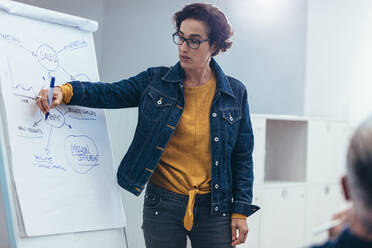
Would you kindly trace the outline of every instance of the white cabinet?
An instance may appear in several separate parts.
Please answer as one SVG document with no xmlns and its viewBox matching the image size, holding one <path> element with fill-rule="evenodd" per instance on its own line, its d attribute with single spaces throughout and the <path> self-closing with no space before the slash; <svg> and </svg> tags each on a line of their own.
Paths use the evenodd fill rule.
<svg viewBox="0 0 372 248">
<path fill-rule="evenodd" d="M 345 170 L 347 139 L 349 135 L 348 125 L 342 122 L 320 121 L 309 121 L 308 149 L 307 170 L 307 182 L 312 183 L 338 183 L 342 174 Z"/>
<path fill-rule="evenodd" d="M 255 141 L 255 147 L 253 155 L 255 179 L 254 186 L 256 204 L 262 208 L 247 220 L 251 231 L 246 244 L 238 247 L 256 248 L 289 247 L 297 248 L 323 241 L 327 238 L 325 233 L 317 236 L 313 234 L 314 228 L 328 221 L 335 212 L 345 205 L 340 187 L 340 179 L 345 169 L 346 152 L 349 135 L 349 126 L 345 122 L 321 119 L 311 119 L 303 117 L 266 115 L 251 115 Z"/>
<path fill-rule="evenodd" d="M 297 182 L 304 182 L 306 177 L 307 135 L 308 125 L 307 121 L 299 120 L 267 119 L 266 126 L 266 139 L 265 168 L 264 182 L 278 181 Z"/>
<path fill-rule="evenodd" d="M 258 185 L 263 183 L 264 181 L 264 177 L 265 155 L 265 150 L 266 128 L 266 120 L 267 119 L 258 117 L 256 118 L 252 118 L 252 124 L 254 135 L 254 148 L 253 152 L 254 174 L 254 183 Z"/>
<path fill-rule="evenodd" d="M 303 246 L 305 233 L 304 234 L 305 205 L 305 189 L 304 184 L 277 184 L 275 185 L 265 185 L 263 190 L 262 211 L 260 234 L 260 248 L 271 248 L 276 247 L 297 248 Z"/>
<path fill-rule="evenodd" d="M 305 222 L 306 226 L 305 228 L 306 232 L 305 243 L 307 245 L 324 242 L 328 237 L 327 232 L 315 235 L 314 232 L 315 229 L 325 223 L 331 220 L 332 215 L 336 212 L 346 208 L 346 203 L 343 196 L 341 184 L 321 184 L 319 185 L 306 185 L 306 195 Z"/>
</svg>

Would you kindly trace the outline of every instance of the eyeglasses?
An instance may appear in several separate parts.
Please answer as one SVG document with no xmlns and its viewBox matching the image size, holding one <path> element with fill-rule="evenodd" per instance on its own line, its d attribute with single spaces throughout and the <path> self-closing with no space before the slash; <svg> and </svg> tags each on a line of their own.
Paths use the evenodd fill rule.
<svg viewBox="0 0 372 248">
<path fill-rule="evenodd" d="M 209 41 L 209 39 L 201 40 L 193 38 L 186 38 L 182 36 L 179 35 L 178 32 L 177 32 L 172 35 L 173 36 L 173 40 L 176 45 L 181 45 L 186 41 L 188 47 L 192 49 L 198 49 L 201 43 L 208 41 Z"/>
</svg>

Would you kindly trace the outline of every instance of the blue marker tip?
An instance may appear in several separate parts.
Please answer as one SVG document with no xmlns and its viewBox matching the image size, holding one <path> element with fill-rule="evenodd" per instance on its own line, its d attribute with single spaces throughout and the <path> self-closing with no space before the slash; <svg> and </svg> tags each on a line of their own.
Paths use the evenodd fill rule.
<svg viewBox="0 0 372 248">
<path fill-rule="evenodd" d="M 53 96 L 54 90 L 55 77 L 51 77 L 50 87 L 49 91 L 48 100 L 48 106 L 50 107 L 52 103 Z M 45 119 L 46 121 L 49 115 L 49 111 L 48 111 L 45 116 Z"/>
</svg>

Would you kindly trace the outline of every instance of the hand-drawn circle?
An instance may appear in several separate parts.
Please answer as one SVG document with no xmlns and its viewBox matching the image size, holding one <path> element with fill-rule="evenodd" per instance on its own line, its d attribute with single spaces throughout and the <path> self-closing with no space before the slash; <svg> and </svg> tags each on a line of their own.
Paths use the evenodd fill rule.
<svg viewBox="0 0 372 248">
<path fill-rule="evenodd" d="M 68 135 L 65 141 L 65 155 L 70 165 L 76 172 L 80 174 L 84 174 L 88 172 L 95 167 L 99 165 L 98 160 L 99 160 L 99 156 L 97 147 L 94 141 L 89 137 L 85 135 Z"/>
<path fill-rule="evenodd" d="M 39 64 L 47 70 L 50 71 L 54 71 L 59 67 L 58 58 L 57 52 L 49 45 L 47 44 L 43 44 L 41 45 L 40 45 L 36 52 L 37 57 Z"/>
<path fill-rule="evenodd" d="M 74 80 L 79 81 L 85 82 L 83 81 L 89 82 L 91 81 L 88 75 L 84 74 L 78 74 L 74 76 Z"/>
<path fill-rule="evenodd" d="M 48 119 L 44 122 L 49 125 L 56 128 L 61 128 L 65 123 L 65 118 L 62 112 L 56 108 L 52 108 L 54 109 L 50 109 Z M 43 119 L 45 119 L 45 115 L 40 111 L 40 113 Z"/>
</svg>

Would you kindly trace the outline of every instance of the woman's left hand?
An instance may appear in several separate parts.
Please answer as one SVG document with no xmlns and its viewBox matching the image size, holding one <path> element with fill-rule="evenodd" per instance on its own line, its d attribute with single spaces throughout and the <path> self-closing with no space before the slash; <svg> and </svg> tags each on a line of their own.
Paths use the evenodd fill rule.
<svg viewBox="0 0 372 248">
<path fill-rule="evenodd" d="M 249 229 L 247 224 L 247 220 L 245 219 L 232 218 L 231 224 L 232 234 L 232 241 L 231 245 L 233 246 L 244 243 L 247 237 L 247 236 Z M 239 236 L 237 236 L 237 235 L 237 230 L 239 234 Z"/>
</svg>

